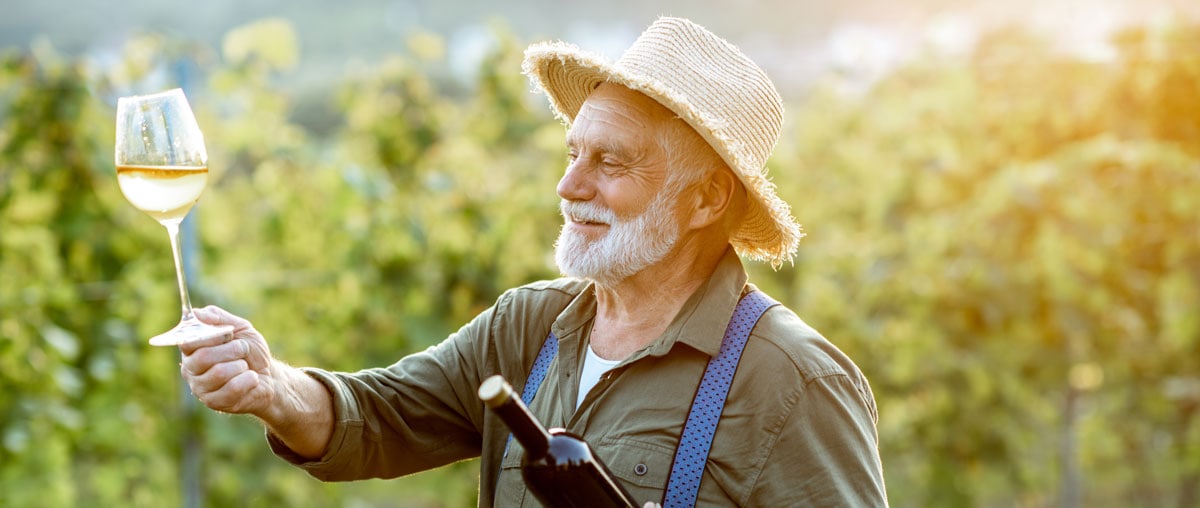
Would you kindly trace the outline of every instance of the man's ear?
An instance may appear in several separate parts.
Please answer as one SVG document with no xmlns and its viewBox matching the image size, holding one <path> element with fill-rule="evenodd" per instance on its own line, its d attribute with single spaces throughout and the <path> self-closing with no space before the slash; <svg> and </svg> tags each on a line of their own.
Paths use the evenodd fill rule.
<svg viewBox="0 0 1200 508">
<path fill-rule="evenodd" d="M 695 204 L 689 225 L 693 229 L 701 229 L 720 222 L 732 205 L 740 183 L 737 178 L 728 167 L 723 165 L 722 167 L 712 171 L 712 177 L 698 184 L 693 197 Z"/>
</svg>

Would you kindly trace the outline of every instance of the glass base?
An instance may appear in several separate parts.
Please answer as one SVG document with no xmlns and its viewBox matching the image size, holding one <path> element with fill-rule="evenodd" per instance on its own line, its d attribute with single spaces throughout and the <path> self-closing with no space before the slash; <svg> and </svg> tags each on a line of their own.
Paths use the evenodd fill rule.
<svg viewBox="0 0 1200 508">
<path fill-rule="evenodd" d="M 178 324 L 170 330 L 151 338 L 148 342 L 154 346 L 174 346 L 188 342 L 201 340 L 228 334 L 234 332 L 234 327 L 229 325 L 211 325 L 203 322 L 193 317 L 189 317 Z"/>
</svg>

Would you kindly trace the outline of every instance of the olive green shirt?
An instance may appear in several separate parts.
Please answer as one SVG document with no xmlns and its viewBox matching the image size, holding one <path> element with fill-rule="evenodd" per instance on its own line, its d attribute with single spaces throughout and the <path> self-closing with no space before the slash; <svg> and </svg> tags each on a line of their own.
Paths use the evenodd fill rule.
<svg viewBox="0 0 1200 508">
<path fill-rule="evenodd" d="M 691 296 L 663 335 L 601 377 L 576 410 L 578 381 L 596 308 L 593 286 L 584 280 L 564 279 L 536 283 L 508 291 L 497 302 L 443 342 L 387 367 L 346 374 L 306 369 L 329 388 L 335 407 L 335 429 L 324 457 L 307 463 L 269 435 L 274 452 L 325 481 L 396 477 L 475 457 L 481 457 L 479 504 L 483 506 L 539 506 L 525 488 L 520 475 L 521 448 L 516 442 L 504 457 L 508 429 L 477 399 L 477 386 L 491 374 L 503 374 L 519 392 L 537 353 L 552 329 L 560 341 L 559 352 L 530 408 L 547 427 L 562 427 L 584 438 L 638 502 L 661 500 L 686 415 L 708 360 L 717 353 L 726 327 L 741 293 L 751 288 L 739 259 L 730 249 L 708 281 Z M 884 506 L 887 502 L 877 446 L 876 407 L 868 382 L 848 357 L 782 305 L 763 314 L 746 345 L 717 430 L 700 487 L 697 505 L 804 506 Z"/>
</svg>

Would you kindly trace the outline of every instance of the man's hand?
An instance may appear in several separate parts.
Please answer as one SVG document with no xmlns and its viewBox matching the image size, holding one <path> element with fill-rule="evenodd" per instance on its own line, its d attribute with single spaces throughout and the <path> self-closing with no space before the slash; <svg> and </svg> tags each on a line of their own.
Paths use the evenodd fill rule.
<svg viewBox="0 0 1200 508">
<path fill-rule="evenodd" d="M 301 371 L 273 358 L 263 336 L 246 320 L 217 307 L 210 306 L 193 311 L 199 320 L 212 324 L 225 324 L 234 326 L 233 334 L 179 345 L 183 358 L 181 372 L 193 394 L 209 408 L 226 413 L 250 414 L 259 418 L 269 431 L 300 456 L 315 460 L 324 454 L 334 430 L 332 397 L 323 384 Z"/>
<path fill-rule="evenodd" d="M 209 408 L 226 413 L 253 414 L 262 418 L 266 416 L 274 398 L 272 372 L 272 358 L 265 340 L 259 332 L 246 320 L 217 307 L 210 306 L 193 311 L 199 320 L 212 324 L 232 325 L 234 330 L 232 334 L 180 344 L 180 349 L 183 354 L 181 371 L 193 394 Z"/>
</svg>

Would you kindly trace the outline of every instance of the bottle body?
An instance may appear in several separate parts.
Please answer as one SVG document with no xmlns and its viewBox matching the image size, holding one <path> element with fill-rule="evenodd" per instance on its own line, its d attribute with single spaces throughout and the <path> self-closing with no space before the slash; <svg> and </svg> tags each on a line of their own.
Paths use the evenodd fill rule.
<svg viewBox="0 0 1200 508">
<path fill-rule="evenodd" d="M 630 496 L 616 481 L 601 460 L 593 455 L 591 448 L 584 440 L 561 429 L 551 429 L 547 453 L 537 456 L 526 454 L 522 461 L 522 475 L 528 488 L 544 505 L 552 507 L 632 507 L 636 506 Z"/>
<path fill-rule="evenodd" d="M 479 396 L 485 403 L 510 429 L 514 437 L 526 451 L 522 460 L 522 476 L 528 489 L 547 507 L 638 507 L 631 497 L 617 482 L 584 440 L 562 429 L 546 430 L 518 397 L 514 396 L 510 385 L 499 376 L 494 376 L 484 381 L 479 390 Z"/>
</svg>

